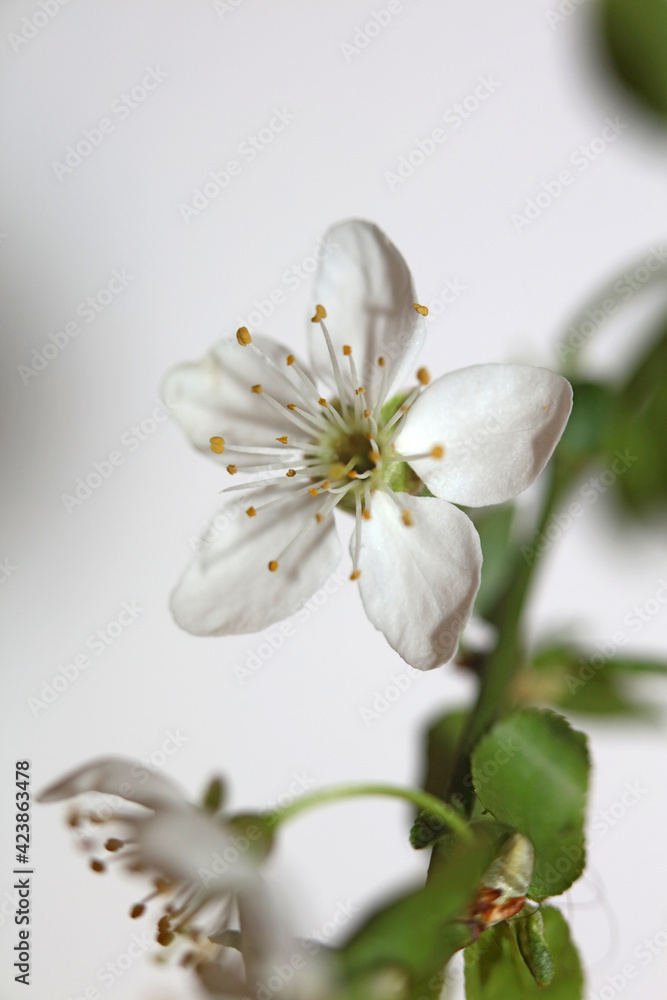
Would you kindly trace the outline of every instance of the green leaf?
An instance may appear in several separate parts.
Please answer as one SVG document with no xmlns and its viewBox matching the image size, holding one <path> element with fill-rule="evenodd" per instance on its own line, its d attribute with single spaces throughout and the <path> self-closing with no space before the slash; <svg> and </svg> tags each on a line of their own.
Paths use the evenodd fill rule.
<svg viewBox="0 0 667 1000">
<path fill-rule="evenodd" d="M 425 741 L 426 772 L 422 784 L 423 789 L 438 798 L 445 799 L 459 741 L 468 713 L 463 711 L 447 712 L 435 722 L 427 731 Z M 445 830 L 442 822 L 438 823 L 435 818 L 422 811 L 416 817 L 410 835 L 410 839 L 413 847 L 418 848 L 426 847 Z"/>
<path fill-rule="evenodd" d="M 225 796 L 225 784 L 224 779 L 220 777 L 216 777 L 211 780 L 205 792 L 203 799 L 203 808 L 208 812 L 215 814 L 220 810 L 223 804 Z"/>
<path fill-rule="evenodd" d="M 596 458 L 601 459 L 606 456 L 607 446 L 608 427 L 617 404 L 616 391 L 610 387 L 601 384 L 570 379 L 573 387 L 573 406 L 571 414 L 560 441 L 556 460 L 566 465 L 571 472 L 575 473 Z"/>
<path fill-rule="evenodd" d="M 354 983 L 374 970 L 392 968 L 404 976 L 408 985 L 407 997 L 411 1000 L 426 997 L 438 998 L 440 992 L 439 977 L 444 967 L 453 954 L 471 941 L 470 925 L 466 921 L 470 906 L 478 892 L 482 877 L 497 854 L 499 841 L 508 831 L 492 821 L 474 824 L 474 838 L 469 842 L 464 842 L 452 836 L 433 867 L 425 886 L 401 896 L 376 912 L 370 918 L 343 948 L 339 956 L 346 977 Z"/>
<path fill-rule="evenodd" d="M 475 612 L 483 617 L 500 595 L 508 579 L 513 567 L 513 560 L 510 548 L 511 533 L 516 509 L 512 504 L 504 504 L 499 506 L 487 509 L 480 513 L 473 510 L 468 511 L 480 536 L 483 555 L 483 561 L 480 587 L 475 602 Z"/>
<path fill-rule="evenodd" d="M 636 513 L 664 512 L 667 505 L 667 450 L 664 445 L 664 434 L 667 423 L 667 395 L 664 388 L 667 381 L 667 322 L 665 322 L 628 380 L 619 392 L 617 405 L 610 420 L 607 432 L 607 468 L 616 474 L 614 489 L 628 508 Z"/>
<path fill-rule="evenodd" d="M 633 696 L 629 676 L 645 673 L 667 675 L 667 663 L 654 659 L 625 657 L 608 659 L 599 651 L 561 646 L 544 648 L 536 654 L 520 680 L 519 695 L 526 703 L 547 702 L 568 711 L 602 715 L 650 718 L 655 715 L 655 706 L 639 703 Z"/>
<path fill-rule="evenodd" d="M 601 6 L 603 36 L 613 68 L 620 78 L 644 104 L 662 115 L 667 114 L 667 61 L 664 56 L 667 49 L 667 6 L 663 0 L 604 0 Z"/>
<path fill-rule="evenodd" d="M 585 735 L 573 730 L 564 718 L 548 710 L 528 709 L 511 714 L 496 724 L 477 746 L 472 756 L 472 775 L 476 793 L 482 804 L 498 821 L 516 829 L 531 841 L 535 849 L 535 869 L 529 892 L 530 897 L 541 899 L 564 892 L 582 873 L 585 859 L 584 812 L 588 782 L 589 762 Z"/>
<path fill-rule="evenodd" d="M 515 927 L 520 921 L 499 924 L 486 931 L 477 942 L 465 950 L 465 976 L 466 1000 L 552 1000 L 582 1000 L 584 988 L 583 975 L 577 951 L 571 940 L 567 923 L 559 910 L 545 906 L 542 910 L 546 943 L 553 959 L 554 975 L 550 985 L 539 988 L 523 960 L 517 943 Z"/>
</svg>

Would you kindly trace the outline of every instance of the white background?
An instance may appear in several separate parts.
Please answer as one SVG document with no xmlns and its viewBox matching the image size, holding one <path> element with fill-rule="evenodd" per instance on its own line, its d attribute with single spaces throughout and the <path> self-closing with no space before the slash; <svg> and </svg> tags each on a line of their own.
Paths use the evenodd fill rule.
<svg viewBox="0 0 667 1000">
<path fill-rule="evenodd" d="M 406 667 L 365 620 L 354 586 L 346 582 L 248 681 L 234 675 L 266 636 L 201 640 L 180 632 L 169 618 L 167 598 L 222 487 L 217 468 L 190 449 L 177 427 L 165 420 L 136 448 L 133 427 L 152 417 L 163 372 L 233 331 L 276 288 L 287 296 L 262 328 L 304 351 L 309 283 L 290 291 L 281 276 L 309 256 L 329 224 L 350 216 L 368 217 L 385 229 L 411 264 L 421 299 L 433 308 L 423 361 L 436 373 L 476 362 L 518 360 L 558 366 L 553 345 L 584 298 L 664 238 L 664 141 L 596 72 L 592 0 L 554 24 L 546 0 L 407 0 L 362 51 L 347 49 L 381 3 L 237 0 L 235 6 L 195 0 L 70 0 L 24 44 L 11 40 L 40 9 L 36 3 L 5 0 L 0 15 L 3 138 L 0 273 L 5 302 L 2 408 L 4 514 L 0 555 L 16 568 L 0 588 L 4 656 L 0 861 L 2 999 L 26 996 L 8 971 L 15 934 L 10 911 L 13 761 L 30 758 L 36 788 L 90 757 L 111 752 L 149 759 L 172 731 L 186 739 L 163 767 L 195 796 L 214 770 L 228 774 L 233 807 L 265 806 L 287 790 L 298 773 L 321 785 L 355 778 L 407 782 L 419 777 L 419 732 L 439 711 L 470 699 L 473 686 L 451 666 L 416 678 L 392 708 L 367 726 L 360 714 Z M 666 928 L 664 827 L 664 739 L 658 726 L 594 725 L 580 719 L 591 735 L 595 771 L 590 817 L 617 804 L 627 782 L 640 781 L 646 792 L 608 832 L 592 836 L 590 874 L 572 894 L 573 930 L 590 972 L 590 997 L 630 962 L 637 974 L 621 991 L 627 1000 L 663 998 L 667 948 L 645 965 L 635 950 Z M 96 984 L 105 1000 L 174 1000 L 195 994 L 189 979 L 138 960 L 111 989 L 101 987 L 96 972 L 125 952 L 137 928 L 125 915 L 144 887 L 118 876 L 95 877 L 69 842 L 59 806 L 34 808 L 33 997 L 66 1000 Z M 408 810 L 375 801 L 334 806 L 298 820 L 286 830 L 272 870 L 289 893 L 297 931 L 318 931 L 348 900 L 360 907 L 419 876 L 425 861 L 407 846 Z M 666 540 L 650 528 L 622 529 L 603 499 L 573 526 L 545 559 L 531 613 L 533 633 L 573 625 L 588 642 L 607 641 L 636 606 L 653 598 L 666 574 Z M 35 715 L 29 703 L 86 645 L 87 637 L 134 600 L 144 611 L 47 709 Z M 77 304 L 106 287 L 112 271 L 125 269 L 133 280 L 74 340 L 26 384 L 19 369 L 77 314 Z M 589 365 L 614 367 L 637 346 L 630 310 L 589 350 Z M 186 222 L 179 207 L 232 157 L 243 163 L 241 173 L 197 216 Z M 68 512 L 61 497 L 117 448 L 125 461 L 88 499 Z M 437 126 L 448 137 L 413 175 L 391 190 L 385 175 Z M 520 233 L 511 218 L 568 165 L 575 181 Z M 58 178 L 53 164 L 106 116 L 115 127 L 80 165 Z M 585 172 L 572 167 L 570 157 L 601 134 L 608 115 L 629 124 Z M 242 140 L 268 125 L 277 107 L 295 118 L 251 163 L 238 154 Z M 140 83 L 150 67 L 167 76 L 124 120 L 110 109 L 117 99 Z M 633 649 L 660 653 L 667 637 L 667 615 L 662 607 L 632 638 Z M 473 93 L 481 76 L 495 80 L 495 91 L 457 128 L 442 116 Z M 437 303 L 447 280 L 466 286 L 454 303 Z M 664 687 L 647 683 L 646 696 L 665 706 Z"/>
</svg>

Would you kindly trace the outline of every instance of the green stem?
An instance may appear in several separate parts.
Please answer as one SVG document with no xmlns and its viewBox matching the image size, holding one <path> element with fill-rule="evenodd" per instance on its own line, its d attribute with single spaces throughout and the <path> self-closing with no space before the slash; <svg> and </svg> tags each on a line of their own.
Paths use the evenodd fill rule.
<svg viewBox="0 0 667 1000">
<path fill-rule="evenodd" d="M 519 553 L 509 585 L 487 618 L 498 628 L 498 643 L 485 661 L 477 701 L 470 715 L 458 748 L 447 797 L 462 796 L 469 813 L 474 801 L 474 793 L 469 779 L 471 754 L 478 741 L 508 706 L 514 680 L 522 665 L 522 616 L 539 557 L 536 551 L 531 561 Z M 545 530 L 556 506 L 569 485 L 569 477 L 561 468 L 556 458 L 535 534 L 536 541 Z"/>
<path fill-rule="evenodd" d="M 367 784 L 352 786 L 342 786 L 319 790 L 307 795 L 303 795 L 288 805 L 271 813 L 267 820 L 272 828 L 312 807 L 344 799 L 365 796 L 384 796 L 402 799 L 440 819 L 464 838 L 470 838 L 471 834 L 466 822 L 457 811 L 434 796 L 422 790 L 382 784 Z"/>
</svg>

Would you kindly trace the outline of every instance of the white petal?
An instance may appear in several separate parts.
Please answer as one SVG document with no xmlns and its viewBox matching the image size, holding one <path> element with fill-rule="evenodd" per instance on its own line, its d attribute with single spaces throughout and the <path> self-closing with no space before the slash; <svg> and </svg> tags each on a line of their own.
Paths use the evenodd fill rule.
<svg viewBox="0 0 667 1000">
<path fill-rule="evenodd" d="M 444 445 L 444 458 L 413 461 L 411 465 L 432 493 L 455 503 L 472 506 L 482 506 L 504 502 L 526 489 L 544 468 L 564 429 L 572 406 L 572 389 L 566 379 L 544 368 L 519 365 L 488 364 L 461 369 L 437 379 L 412 406 L 395 447 L 403 455 L 427 452 L 436 444 Z"/>
<path fill-rule="evenodd" d="M 219 895 L 249 884 L 255 879 L 255 871 L 248 857 L 237 849 L 224 826 L 200 809 L 184 806 L 180 808 L 163 808 L 152 815 L 132 823 L 136 845 L 143 862 L 173 880 L 197 883 L 207 895 Z"/>
<path fill-rule="evenodd" d="M 210 455 L 209 441 L 212 436 L 222 436 L 227 441 L 242 445 L 277 447 L 275 438 L 284 435 L 304 435 L 288 419 L 283 417 L 258 394 L 251 391 L 251 386 L 259 384 L 283 405 L 293 402 L 303 405 L 302 389 L 285 362 L 291 351 L 268 336 L 253 335 L 253 342 L 279 367 L 278 372 L 249 346 L 243 347 L 234 339 L 222 340 L 204 358 L 176 366 L 167 375 L 162 386 L 162 396 L 171 414 L 182 426 L 196 447 Z"/>
<path fill-rule="evenodd" d="M 363 523 L 359 586 L 364 606 L 370 620 L 385 636 L 392 647 L 413 667 L 426 671 L 448 661 L 455 655 L 460 635 L 470 615 L 480 580 L 482 557 L 479 537 L 470 519 L 459 509 L 437 498 L 419 498 L 397 493 L 400 503 L 411 511 L 414 524 L 409 527 L 403 523 L 400 511 L 390 496 L 379 492 L 373 495 L 371 519 Z"/>
<path fill-rule="evenodd" d="M 416 300 L 412 276 L 401 254 L 377 226 L 362 220 L 351 220 L 332 227 L 325 236 L 326 257 L 321 263 L 314 290 L 315 303 L 323 305 L 327 311 L 327 326 L 341 363 L 343 345 L 351 345 L 362 383 L 368 390 L 379 377 L 378 356 L 383 355 L 387 361 L 390 387 L 400 388 L 424 341 L 425 327 L 422 318 L 412 307 Z M 313 367 L 323 381 L 333 388 L 332 370 L 324 340 L 316 324 L 309 324 L 310 354 Z"/>
<path fill-rule="evenodd" d="M 255 517 L 247 517 L 246 508 L 285 494 L 281 487 L 267 487 L 225 507 L 214 521 L 206 541 L 172 594 L 171 607 L 177 623 L 191 633 L 202 635 L 240 634 L 258 631 L 296 612 L 333 571 L 339 562 L 341 553 L 332 514 L 317 525 L 314 515 L 322 501 L 306 494 L 265 510 L 258 510 Z M 268 563 L 274 560 L 303 527 L 311 524 L 310 530 L 296 541 L 279 560 L 280 564 L 276 572 L 269 572 Z"/>
<path fill-rule="evenodd" d="M 115 796 L 152 808 L 157 808 L 164 805 L 177 805 L 185 802 L 185 798 L 177 786 L 164 776 L 148 770 L 137 761 L 118 757 L 111 757 L 95 760 L 71 772 L 57 782 L 46 788 L 37 798 L 42 802 L 51 802 L 66 799 L 79 794 L 92 791 Z"/>
</svg>

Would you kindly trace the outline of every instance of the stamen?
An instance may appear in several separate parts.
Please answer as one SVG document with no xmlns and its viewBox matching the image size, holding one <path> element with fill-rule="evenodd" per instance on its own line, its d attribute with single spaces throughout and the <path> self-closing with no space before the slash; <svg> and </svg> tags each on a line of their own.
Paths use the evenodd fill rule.
<svg viewBox="0 0 667 1000">
<path fill-rule="evenodd" d="M 137 919 L 142 916 L 145 912 L 146 907 L 143 903 L 138 903 L 133 905 L 130 911 L 130 917 L 133 919 Z"/>
<path fill-rule="evenodd" d="M 261 384 L 256 384 L 251 387 L 251 391 L 256 394 L 260 394 L 264 391 Z"/>
<path fill-rule="evenodd" d="M 342 408 L 348 405 L 348 401 L 346 389 L 331 338 L 324 320 L 326 316 L 326 310 L 321 306 L 317 306 L 314 321 L 319 322 L 326 344 L 328 350 L 338 392 L 340 403 Z"/>
<path fill-rule="evenodd" d="M 294 477 L 296 474 L 296 470 L 292 468 L 289 468 L 286 473 L 286 477 L 290 478 Z"/>
<path fill-rule="evenodd" d="M 361 497 L 358 492 L 355 496 L 355 527 L 353 551 L 353 570 L 350 576 L 351 581 L 357 580 L 361 574 L 358 565 L 361 547 L 361 530 L 362 526 L 361 505 Z"/>
<path fill-rule="evenodd" d="M 103 873 L 106 871 L 106 867 L 104 863 L 96 859 L 91 859 L 90 863 L 89 863 L 91 870 L 97 873 Z"/>
<path fill-rule="evenodd" d="M 367 519 L 371 519 L 371 492 L 370 483 L 366 482 L 364 485 L 364 505 L 363 516 Z"/>
<path fill-rule="evenodd" d="M 425 386 L 429 384 L 431 380 L 430 374 L 427 368 L 423 367 L 417 371 L 416 376 L 418 380 L 421 384 Z"/>
<path fill-rule="evenodd" d="M 308 434 L 313 434 L 313 427 L 308 425 L 301 419 L 293 414 L 296 412 L 305 417 L 309 417 L 312 423 L 314 423 L 317 429 L 321 430 L 323 425 L 327 425 L 325 421 L 319 423 L 309 414 L 298 407 L 297 404 L 291 403 L 283 406 L 267 393 L 263 393 L 262 398 L 278 412 L 283 418 L 287 417 L 290 421 L 298 426 Z"/>
<path fill-rule="evenodd" d="M 417 303 L 413 303 L 413 309 L 417 312 L 424 317 L 428 316 L 429 312 L 427 307 Z"/>
<path fill-rule="evenodd" d="M 236 338 L 240 346 L 246 346 L 252 343 L 252 338 L 247 327 L 243 326 L 238 329 L 236 334 Z"/>
<path fill-rule="evenodd" d="M 124 845 L 124 841 L 118 838 L 109 838 L 105 843 L 104 848 L 109 852 L 116 852 L 121 849 Z"/>
<path fill-rule="evenodd" d="M 225 439 L 219 436 L 211 437 L 209 442 L 211 451 L 217 454 L 222 454 L 225 449 Z"/>
<path fill-rule="evenodd" d="M 377 363 L 381 370 L 382 374 L 380 386 L 373 410 L 373 415 L 376 419 L 379 417 L 388 389 L 388 383 L 389 375 L 385 357 L 379 356 Z"/>
<path fill-rule="evenodd" d="M 247 516 L 252 517 L 256 516 L 257 512 L 255 507 L 254 506 L 250 506 L 250 507 L 246 509 L 246 512 Z"/>
<path fill-rule="evenodd" d="M 275 560 L 271 560 L 268 564 L 268 567 L 269 571 L 273 572 L 277 571 L 279 567 L 279 563 Z"/>
<path fill-rule="evenodd" d="M 405 455 L 392 455 L 387 461 L 388 463 L 395 462 L 411 462 L 430 458 L 437 459 L 441 459 L 444 455 L 445 448 L 441 445 L 436 445 L 428 452 L 422 453 L 404 456 Z"/>
<path fill-rule="evenodd" d="M 274 439 L 284 445 L 287 445 L 288 441 L 288 435 L 285 435 L 281 436 Z"/>
<path fill-rule="evenodd" d="M 237 474 L 238 470 L 238 469 L 236 465 L 234 464 L 230 464 L 225 468 L 227 468 L 227 472 L 231 475 Z"/>
<path fill-rule="evenodd" d="M 413 403 L 419 395 L 425 383 L 422 383 L 412 391 L 403 403 L 386 424 L 384 427 L 385 432 L 391 428 L 396 423 L 407 415 L 407 413 Z"/>
<path fill-rule="evenodd" d="M 403 508 L 401 515 L 402 520 L 404 525 L 409 526 L 413 526 L 414 522 L 413 517 L 411 511 L 407 508 Z"/>
</svg>

